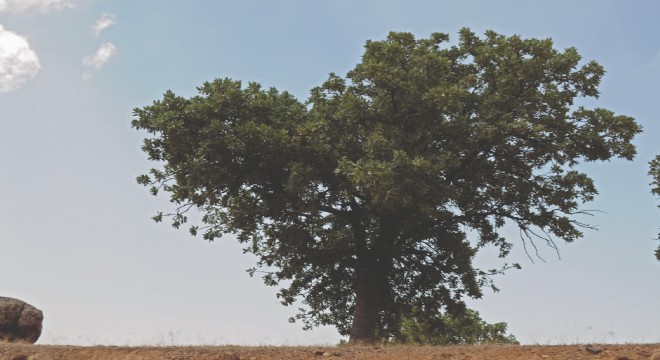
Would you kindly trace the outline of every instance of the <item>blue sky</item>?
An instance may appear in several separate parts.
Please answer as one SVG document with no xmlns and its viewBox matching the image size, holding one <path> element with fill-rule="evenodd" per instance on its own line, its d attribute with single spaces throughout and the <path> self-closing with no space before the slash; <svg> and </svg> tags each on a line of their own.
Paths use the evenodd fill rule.
<svg viewBox="0 0 660 360">
<path fill-rule="evenodd" d="M 557 48 L 576 47 L 585 60 L 596 60 L 606 68 L 600 99 L 586 103 L 635 117 L 645 130 L 636 140 L 638 159 L 582 166 L 593 177 L 601 195 L 584 207 L 603 211 L 586 220 L 599 228 L 572 244 L 559 243 L 561 259 L 549 248 L 540 248 L 544 261 L 525 255 L 514 228 L 505 230 L 517 246 L 508 261 L 519 261 L 524 267 L 496 280 L 502 291 L 468 303 L 488 321 L 507 321 L 513 334 L 525 343 L 625 342 L 660 342 L 660 265 L 653 257 L 660 220 L 659 200 L 650 194 L 647 162 L 660 151 L 658 114 L 660 76 L 659 3 L 652 1 L 350 1 L 0 0 L 0 295 L 22 298 L 45 311 L 44 333 L 39 343 L 72 344 L 273 344 L 296 345 L 338 342 L 339 337 L 332 327 L 303 332 L 300 325 L 286 322 L 296 309 L 280 306 L 274 292 L 244 271 L 255 262 L 230 237 L 210 243 L 150 220 L 155 211 L 169 209 L 166 197 L 154 198 L 134 180 L 152 166 L 140 149 L 143 134 L 131 129 L 132 109 L 150 104 L 168 90 L 190 97 L 202 82 L 223 77 L 275 86 L 305 100 L 311 88 L 323 82 L 329 72 L 344 74 L 360 60 L 365 40 L 384 38 L 390 30 L 413 32 L 418 38 L 445 31 L 454 39 L 459 28 L 466 26 L 481 34 L 488 28 L 507 35 L 553 39 Z M 476 260 L 482 266 L 498 265 L 495 252 L 487 249 Z"/>
</svg>

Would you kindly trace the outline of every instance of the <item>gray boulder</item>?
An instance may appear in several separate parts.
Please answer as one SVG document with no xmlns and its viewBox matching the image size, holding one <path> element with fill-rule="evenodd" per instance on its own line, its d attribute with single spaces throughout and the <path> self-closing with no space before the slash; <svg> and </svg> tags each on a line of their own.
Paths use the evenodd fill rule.
<svg viewBox="0 0 660 360">
<path fill-rule="evenodd" d="M 22 342 L 35 343 L 41 335 L 43 318 L 42 311 L 31 305 L 17 299 L 5 297 L 0 297 L 0 342 Z"/>
</svg>

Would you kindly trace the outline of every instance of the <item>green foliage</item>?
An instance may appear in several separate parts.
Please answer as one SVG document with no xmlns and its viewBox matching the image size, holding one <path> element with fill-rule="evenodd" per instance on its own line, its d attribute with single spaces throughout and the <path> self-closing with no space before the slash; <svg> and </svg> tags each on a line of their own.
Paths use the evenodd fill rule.
<svg viewBox="0 0 660 360">
<path fill-rule="evenodd" d="M 650 184 L 653 186 L 652 193 L 656 195 L 660 195 L 660 154 L 655 159 L 650 162 L 650 166 L 649 175 L 651 175 L 654 181 Z M 655 252 L 656 257 L 660 262 L 660 245 Z"/>
<path fill-rule="evenodd" d="M 463 297 L 480 298 L 484 286 L 494 287 L 490 277 L 518 264 L 506 265 L 501 269 L 484 270 L 473 267 L 473 257 L 483 246 L 496 246 L 504 258 L 514 244 L 498 233 L 507 222 L 519 226 L 523 245 L 541 241 L 553 245 L 556 238 L 569 242 L 582 236 L 581 205 L 598 194 L 590 177 L 575 167 L 582 162 L 633 158 L 636 150 L 631 141 L 641 129 L 633 119 L 605 109 L 574 107 L 575 98 L 596 97 L 604 69 L 594 61 L 583 64 L 576 49 L 555 50 L 551 41 L 500 35 L 489 30 L 482 39 L 468 29 L 461 29 L 457 45 L 448 44 L 448 35 L 437 33 L 419 41 L 410 33 L 392 33 L 383 41 L 367 41 L 361 62 L 343 78 L 332 73 L 324 84 L 311 90 L 310 98 L 303 103 L 288 93 L 223 78 L 202 84 L 196 97 L 184 98 L 169 91 L 151 105 L 134 110 L 133 127 L 149 134 L 142 148 L 159 166 L 137 180 L 154 194 L 168 193 L 175 210 L 155 217 L 156 222 L 168 217 L 176 229 L 188 222 L 187 211 L 198 208 L 204 217 L 189 230 L 209 241 L 230 233 L 259 259 L 251 274 L 261 273 L 267 285 L 285 284 L 277 295 L 285 306 L 303 300 L 297 318 L 308 327 L 333 324 L 342 333 L 365 339 L 396 334 L 403 319 L 418 310 L 430 317 L 440 313 L 459 313 L 464 310 Z M 477 233 L 478 240 L 470 242 L 465 233 Z"/>
<path fill-rule="evenodd" d="M 520 345 L 515 336 L 506 334 L 507 324 L 503 322 L 489 324 L 482 319 L 477 311 L 467 309 L 464 315 L 440 314 L 430 317 L 416 311 L 404 318 L 401 323 L 401 330 L 390 339 L 390 343 L 406 345 L 412 344 L 421 345 L 444 345 L 509 344 Z"/>
</svg>

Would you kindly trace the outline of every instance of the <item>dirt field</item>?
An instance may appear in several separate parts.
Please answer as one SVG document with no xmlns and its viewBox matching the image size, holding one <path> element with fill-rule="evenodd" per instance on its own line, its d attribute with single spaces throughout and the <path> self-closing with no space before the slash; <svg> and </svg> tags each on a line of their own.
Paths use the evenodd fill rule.
<svg viewBox="0 0 660 360">
<path fill-rule="evenodd" d="M 660 360 L 660 344 L 631 345 L 598 345 L 590 346 L 588 351 L 586 345 L 540 346 L 463 346 L 441 347 L 374 347 L 366 348 L 338 347 L 235 347 L 231 346 L 211 347 L 108 347 L 101 346 L 87 347 L 32 345 L 0 344 L 0 360 L 222 360 L 300 359 L 438 359 L 442 360 L 455 359 L 490 359 L 494 360 L 525 359 L 594 359 L 630 360 L 639 359 Z"/>
</svg>

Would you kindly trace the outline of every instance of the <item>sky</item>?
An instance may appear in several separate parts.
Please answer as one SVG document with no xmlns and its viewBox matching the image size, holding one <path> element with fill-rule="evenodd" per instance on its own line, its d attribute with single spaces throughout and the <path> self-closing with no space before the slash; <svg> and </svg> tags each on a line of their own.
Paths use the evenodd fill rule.
<svg viewBox="0 0 660 360">
<path fill-rule="evenodd" d="M 0 295 L 23 299 L 43 310 L 46 318 L 40 344 L 107 345 L 297 345 L 336 344 L 341 338 L 331 326 L 303 332 L 301 324 L 287 323 L 297 308 L 279 305 L 273 289 L 245 272 L 256 261 L 230 236 L 211 243 L 150 219 L 157 211 L 171 209 L 166 196 L 154 197 L 134 180 L 153 166 L 140 149 L 145 134 L 131 128 L 132 109 L 149 105 L 169 89 L 182 96 L 192 96 L 203 82 L 226 77 L 289 91 L 302 100 L 332 72 L 343 75 L 359 62 L 365 41 L 384 39 L 389 31 L 408 31 L 421 38 L 436 32 L 448 33 L 454 41 L 460 28 L 467 27 L 482 35 L 488 29 L 507 35 L 553 39 L 557 49 L 576 47 L 585 61 L 596 60 L 606 68 L 599 99 L 588 104 L 635 117 L 645 131 L 635 139 L 639 154 L 633 162 L 618 160 L 579 167 L 593 177 L 600 194 L 584 208 L 600 210 L 586 220 L 598 230 L 586 230 L 583 238 L 569 245 L 558 241 L 560 253 L 541 245 L 539 257 L 526 255 L 515 229 L 503 229 L 516 246 L 506 262 L 518 262 L 524 267 L 495 279 L 500 292 L 485 291 L 484 298 L 467 302 L 488 322 L 508 322 L 510 332 L 525 344 L 660 342 L 660 264 L 653 256 L 660 224 L 659 199 L 650 194 L 648 163 L 660 150 L 657 105 L 660 99 L 660 21 L 660 3 L 651 0 L 627 1 L 588 0 L 574 1 L 359 1 L 67 0 L 0 0 Z M 502 262 L 492 248 L 480 252 L 475 264 L 489 268 Z"/>
</svg>

